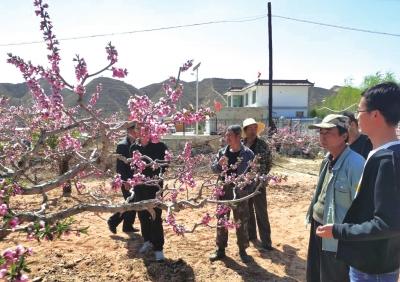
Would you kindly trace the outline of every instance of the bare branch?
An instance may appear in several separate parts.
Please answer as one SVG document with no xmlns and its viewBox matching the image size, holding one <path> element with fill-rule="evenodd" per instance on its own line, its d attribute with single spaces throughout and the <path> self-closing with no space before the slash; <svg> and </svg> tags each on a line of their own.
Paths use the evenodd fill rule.
<svg viewBox="0 0 400 282">
<path fill-rule="evenodd" d="M 91 161 L 84 163 L 80 163 L 78 164 L 72 169 L 55 179 L 46 183 L 41 184 L 30 187 L 22 190 L 22 195 L 29 195 L 40 194 L 45 193 L 61 185 L 61 184 L 74 177 L 81 171 L 88 167 L 91 163 L 95 163 L 96 159 L 92 159 Z"/>
</svg>

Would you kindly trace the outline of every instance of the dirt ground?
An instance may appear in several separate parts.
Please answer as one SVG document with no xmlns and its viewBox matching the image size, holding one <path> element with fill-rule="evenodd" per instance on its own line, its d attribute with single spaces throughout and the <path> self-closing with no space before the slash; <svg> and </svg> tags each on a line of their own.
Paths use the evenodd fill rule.
<svg viewBox="0 0 400 282">
<path fill-rule="evenodd" d="M 203 227 L 198 228 L 193 234 L 188 234 L 183 237 L 175 235 L 169 226 L 165 226 L 165 247 L 164 252 L 167 259 L 162 263 L 155 262 L 151 253 L 143 256 L 138 253 L 142 240 L 139 234 L 131 238 L 119 229 L 116 236 L 108 231 L 106 221 L 110 214 L 101 214 L 85 213 L 75 217 L 81 226 L 90 226 L 88 235 L 75 236 L 73 235 L 51 242 L 28 241 L 24 235 L 12 235 L 0 242 L 0 250 L 20 243 L 34 248 L 34 255 L 28 258 L 29 265 L 32 271 L 31 276 L 36 281 L 230 281 L 304 281 L 309 230 L 305 225 L 305 216 L 316 182 L 316 173 L 321 160 L 308 160 L 289 158 L 281 158 L 273 168 L 273 172 L 288 173 L 288 181 L 278 186 L 268 187 L 268 207 L 272 231 L 273 251 L 262 251 L 252 246 L 247 250 L 254 260 L 246 265 L 239 260 L 234 232 L 230 231 L 230 243 L 227 249 L 227 258 L 222 261 L 210 263 L 207 256 L 215 249 L 215 230 Z M 178 219 L 190 225 L 195 219 L 200 219 L 205 209 L 213 209 L 209 207 L 198 210 L 187 210 L 180 212 Z M 59 204 L 67 205 L 71 198 L 61 198 Z M 26 204 L 27 199 L 18 199 L 22 204 Z M 139 221 L 136 220 L 135 226 L 139 228 Z"/>
</svg>

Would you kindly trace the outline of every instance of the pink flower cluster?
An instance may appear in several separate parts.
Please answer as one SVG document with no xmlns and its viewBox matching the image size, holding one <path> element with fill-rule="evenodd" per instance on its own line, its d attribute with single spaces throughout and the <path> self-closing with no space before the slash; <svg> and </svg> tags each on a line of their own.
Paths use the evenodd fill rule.
<svg viewBox="0 0 400 282">
<path fill-rule="evenodd" d="M 84 59 L 79 57 L 79 55 L 76 55 L 76 58 L 73 59 L 74 62 L 78 62 L 77 63 L 75 66 L 75 72 L 76 78 L 79 82 L 80 81 L 88 76 L 87 64 L 86 63 Z"/>
<path fill-rule="evenodd" d="M 208 214 L 210 213 L 206 213 L 203 217 L 201 221 L 202 224 L 204 225 L 208 225 L 209 223 L 212 219 L 212 217 Z"/>
<path fill-rule="evenodd" d="M 190 68 L 192 67 L 193 63 L 194 60 L 192 59 L 193 60 L 189 60 L 183 64 L 183 66 L 179 69 L 183 72 L 186 71 Z"/>
<path fill-rule="evenodd" d="M 172 151 L 171 153 L 169 150 L 167 150 L 165 151 L 165 155 L 164 157 L 165 161 L 169 162 L 172 161 L 173 157 Z"/>
<path fill-rule="evenodd" d="M 113 72 L 112 76 L 115 77 L 119 78 L 123 78 L 127 76 L 128 72 L 126 68 L 125 69 L 112 67 L 112 72 Z"/>
<path fill-rule="evenodd" d="M 94 107 L 96 104 L 99 98 L 100 93 L 102 90 L 102 84 L 100 83 L 96 86 L 96 90 L 95 93 L 93 93 L 89 101 L 88 106 L 90 108 Z"/>
<path fill-rule="evenodd" d="M 134 151 L 132 155 L 131 166 L 132 170 L 136 171 L 138 173 L 142 173 L 143 171 L 146 167 L 146 162 L 142 160 L 142 155 L 140 152 L 136 151 Z"/>
<path fill-rule="evenodd" d="M 112 181 L 111 186 L 114 191 L 120 190 L 123 184 L 123 179 L 122 181 L 121 176 L 120 174 L 116 174 L 114 177 L 114 179 Z"/>
<path fill-rule="evenodd" d="M 170 211 L 167 215 L 166 219 L 166 223 L 171 226 L 172 226 L 173 231 L 178 235 L 182 235 L 183 236 L 186 231 L 184 226 L 176 223 L 176 221 L 174 216 Z"/>
<path fill-rule="evenodd" d="M 230 212 L 230 210 L 231 210 L 229 206 L 220 204 L 217 206 L 216 213 L 219 216 L 227 215 L 226 214 Z"/>
<path fill-rule="evenodd" d="M 0 267 L 0 279 L 7 279 L 7 281 L 21 282 L 25 282 L 29 281 L 28 276 L 22 273 L 22 271 L 26 266 L 25 261 L 25 257 L 32 254 L 32 249 L 23 247 L 22 245 L 18 245 L 15 249 L 10 248 L 5 250 L 2 255 L 4 262 Z M 11 268 L 13 271 L 11 272 Z"/>
<path fill-rule="evenodd" d="M 212 112 L 211 112 L 210 108 L 201 109 L 196 112 L 192 110 L 183 109 L 182 111 L 178 111 L 174 114 L 172 118 L 174 122 L 179 123 L 184 123 L 188 125 L 191 124 L 205 120 L 206 117 L 211 115 Z"/>
<path fill-rule="evenodd" d="M 77 139 L 73 137 L 69 134 L 66 134 L 60 138 L 59 146 L 60 150 L 64 151 L 68 151 L 73 150 L 71 151 L 76 151 L 81 149 L 81 142 Z"/>
<path fill-rule="evenodd" d="M 114 46 L 113 46 L 110 41 L 106 47 L 107 56 L 107 60 L 111 61 L 110 62 L 110 64 L 115 64 L 118 60 L 118 53 Z"/>
</svg>

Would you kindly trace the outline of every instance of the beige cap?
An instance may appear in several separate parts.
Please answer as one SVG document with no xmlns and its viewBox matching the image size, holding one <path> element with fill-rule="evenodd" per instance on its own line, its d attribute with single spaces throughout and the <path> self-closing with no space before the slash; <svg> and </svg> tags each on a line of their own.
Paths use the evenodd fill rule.
<svg viewBox="0 0 400 282">
<path fill-rule="evenodd" d="M 323 119 L 321 123 L 311 125 L 307 128 L 312 129 L 318 129 L 323 128 L 327 129 L 332 128 L 339 126 L 344 128 L 347 129 L 349 128 L 349 118 L 343 115 L 335 114 L 329 114 Z"/>
</svg>

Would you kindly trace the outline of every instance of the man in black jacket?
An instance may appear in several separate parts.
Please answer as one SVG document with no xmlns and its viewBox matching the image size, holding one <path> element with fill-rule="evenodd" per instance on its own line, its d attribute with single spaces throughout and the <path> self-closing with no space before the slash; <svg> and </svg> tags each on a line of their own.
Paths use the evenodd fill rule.
<svg viewBox="0 0 400 282">
<path fill-rule="evenodd" d="M 367 135 L 360 133 L 358 124 L 358 120 L 355 117 L 353 113 L 347 111 L 342 113 L 343 115 L 348 117 L 350 121 L 350 126 L 348 130 L 349 136 L 348 143 L 351 149 L 356 152 L 363 156 L 365 160 L 372 149 L 372 144 L 370 140 Z"/>
<path fill-rule="evenodd" d="M 136 232 L 139 230 L 133 227 L 136 215 L 136 211 L 132 210 L 127 212 L 119 213 L 119 212 L 112 215 L 107 222 L 109 229 L 112 233 L 116 234 L 117 230 L 116 229 L 119 224 L 123 221 L 123 232 L 128 233 L 132 232 Z M 133 125 L 127 129 L 127 135 L 117 144 L 116 153 L 126 158 L 130 158 L 132 156 L 129 152 L 130 146 L 135 140 L 135 126 Z M 125 181 L 133 176 L 132 171 L 129 163 L 125 163 L 124 161 L 117 159 L 116 166 L 116 172 L 120 174 L 123 181 Z M 121 188 L 124 199 L 127 199 L 131 194 L 129 191 L 129 187 L 124 183 Z"/>
<path fill-rule="evenodd" d="M 350 281 L 398 281 L 399 276 L 400 254 L 400 141 L 396 135 L 396 129 L 400 120 L 400 88 L 396 83 L 387 82 L 375 86 L 363 92 L 357 111 L 360 128 L 372 141 L 373 149 L 368 156 L 356 196 L 344 219 L 343 224 L 337 224 L 321 226 L 317 230 L 317 235 L 327 239 L 333 237 L 339 240 L 337 258 L 350 265 Z"/>
<path fill-rule="evenodd" d="M 159 207 L 154 208 L 155 216 L 154 219 L 148 210 L 142 210 L 137 213 L 140 221 L 141 231 L 144 242 L 139 251 L 141 253 L 147 253 L 152 249 L 154 252 L 155 260 L 159 262 L 164 261 L 165 257 L 163 252 L 164 240 L 164 236 L 162 215 L 162 211 Z M 135 151 L 138 152 L 143 156 L 150 157 L 153 161 L 157 160 L 165 163 L 165 153 L 168 149 L 166 145 L 162 142 L 154 143 L 150 141 L 149 129 L 139 125 L 137 129 L 137 135 L 139 139 L 139 142 L 132 144 L 130 148 L 131 156 Z M 146 200 L 155 199 L 159 190 L 163 188 L 163 181 L 159 180 L 157 184 L 144 183 L 134 186 L 135 196 L 134 202 L 138 202 Z M 165 165 L 158 167 L 146 166 L 144 170 L 141 173 L 149 179 L 157 180 L 161 178 L 157 178 L 165 171 L 166 166 Z M 148 164 L 149 160 L 144 161 Z"/>
</svg>

